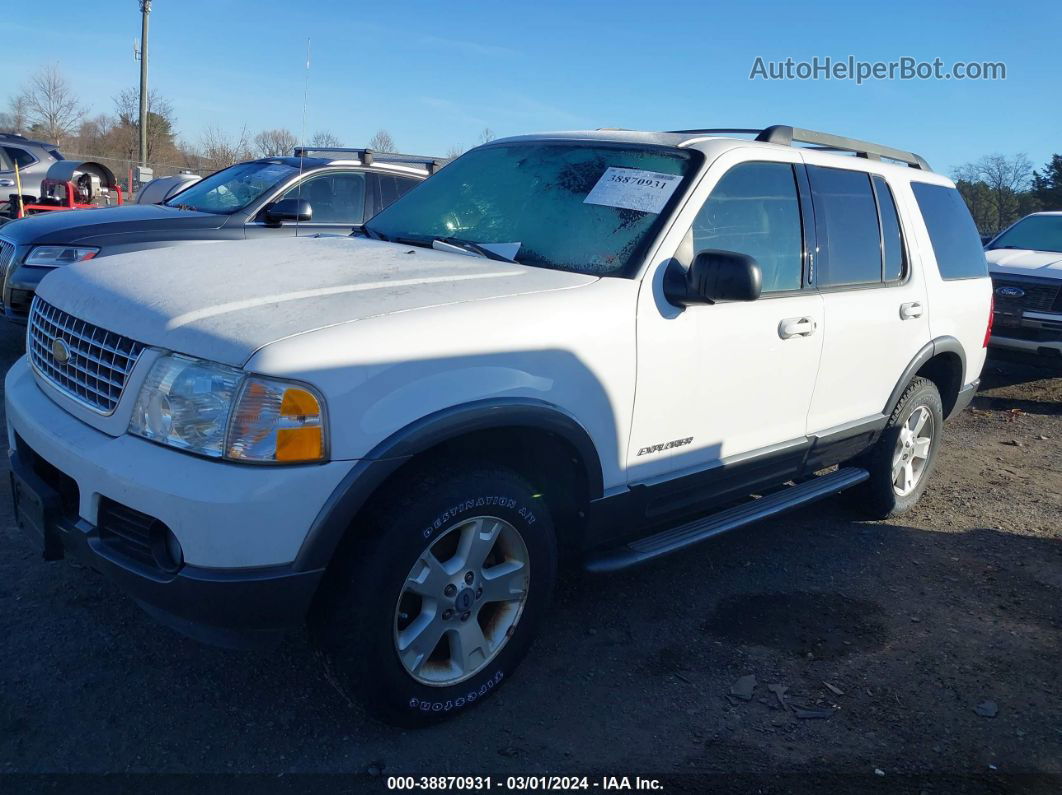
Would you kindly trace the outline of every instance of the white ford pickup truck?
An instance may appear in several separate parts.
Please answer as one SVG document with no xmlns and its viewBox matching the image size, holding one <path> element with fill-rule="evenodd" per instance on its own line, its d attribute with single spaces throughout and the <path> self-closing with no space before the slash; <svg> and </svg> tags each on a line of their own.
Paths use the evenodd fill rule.
<svg viewBox="0 0 1062 795">
<path fill-rule="evenodd" d="M 212 244 L 121 255 L 60 268 L 43 280 L 30 313 L 26 355 L 6 375 L 7 418 L 16 516 L 47 558 L 74 557 L 98 568 L 165 623 L 222 644 L 261 638 L 310 622 L 339 676 L 381 716 L 408 725 L 458 714 L 496 689 L 513 672 L 546 614 L 559 559 L 574 558 L 590 571 L 617 571 L 851 487 L 870 516 L 885 517 L 908 510 L 926 489 L 948 417 L 965 407 L 977 387 L 987 342 L 992 288 L 974 224 L 953 185 L 913 153 L 780 125 L 743 138 L 735 131 L 557 133 L 497 140 L 464 155 L 371 220 L 359 236 Z"/>
</svg>

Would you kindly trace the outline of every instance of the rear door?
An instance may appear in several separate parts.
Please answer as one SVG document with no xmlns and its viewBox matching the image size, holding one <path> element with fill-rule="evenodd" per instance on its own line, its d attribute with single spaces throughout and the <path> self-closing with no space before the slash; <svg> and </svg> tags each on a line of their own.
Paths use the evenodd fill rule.
<svg viewBox="0 0 1062 795">
<path fill-rule="evenodd" d="M 923 279 L 912 261 L 907 240 L 912 223 L 901 216 L 893 187 L 882 174 L 808 163 L 807 169 L 815 210 L 818 245 L 812 276 L 824 302 L 823 346 L 819 372 L 808 416 L 808 433 L 816 434 L 880 416 L 904 370 L 930 339 L 928 306 Z"/>
</svg>

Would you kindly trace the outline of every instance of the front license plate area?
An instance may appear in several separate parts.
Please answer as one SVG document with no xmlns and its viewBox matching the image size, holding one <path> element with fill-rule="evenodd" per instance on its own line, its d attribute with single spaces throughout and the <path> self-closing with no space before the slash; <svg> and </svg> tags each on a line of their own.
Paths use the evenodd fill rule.
<svg viewBox="0 0 1062 795">
<path fill-rule="evenodd" d="M 62 545 L 54 525 L 54 513 L 49 499 L 25 479 L 12 471 L 10 475 L 15 518 L 19 526 L 31 536 L 46 559 L 51 560 L 62 558 Z"/>
</svg>

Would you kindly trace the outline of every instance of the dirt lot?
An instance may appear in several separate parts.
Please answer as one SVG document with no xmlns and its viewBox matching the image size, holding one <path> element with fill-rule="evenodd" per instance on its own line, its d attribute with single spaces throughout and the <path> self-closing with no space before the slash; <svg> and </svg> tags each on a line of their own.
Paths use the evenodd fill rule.
<svg viewBox="0 0 1062 795">
<path fill-rule="evenodd" d="M 596 578 L 567 576 L 546 631 L 515 678 L 499 695 L 456 722 L 415 733 L 374 724 L 332 688 L 302 638 L 293 638 L 274 652 L 233 652 L 204 647 L 161 628 L 99 576 L 66 562 L 45 564 L 13 525 L 5 476 L 0 507 L 0 768 L 9 791 L 56 784 L 26 773 L 252 773 L 264 776 L 238 782 L 292 790 L 379 787 L 389 774 L 570 774 L 662 776 L 673 790 L 839 791 L 1059 791 L 1062 787 L 1062 635 L 1062 372 L 992 360 L 975 407 L 951 424 L 940 467 L 922 504 L 899 522 L 867 523 L 841 500 L 831 500 L 627 574 Z M 147 789 L 202 790 L 203 783 L 174 777 L 132 780 Z M 4 327 L 0 332 L 2 369 L 21 352 L 20 332 Z M 740 678 L 751 675 L 757 680 L 749 701 L 729 694 Z M 218 790 L 237 781 L 215 777 Z"/>
</svg>

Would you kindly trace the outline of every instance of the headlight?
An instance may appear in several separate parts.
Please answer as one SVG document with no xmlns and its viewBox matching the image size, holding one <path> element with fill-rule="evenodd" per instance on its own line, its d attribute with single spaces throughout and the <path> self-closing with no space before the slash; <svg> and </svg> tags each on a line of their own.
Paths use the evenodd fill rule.
<svg viewBox="0 0 1062 795">
<path fill-rule="evenodd" d="M 24 264 L 28 265 L 55 266 L 61 266 L 89 260 L 96 256 L 100 249 L 96 247 L 72 246 L 36 246 L 31 249 L 25 260 Z"/>
<path fill-rule="evenodd" d="M 324 460 L 326 451 L 323 402 L 311 387 L 246 374 L 238 369 L 172 353 L 156 361 L 140 391 L 129 426 L 129 432 L 157 442 L 211 457 L 250 462 L 296 463 Z"/>
</svg>

